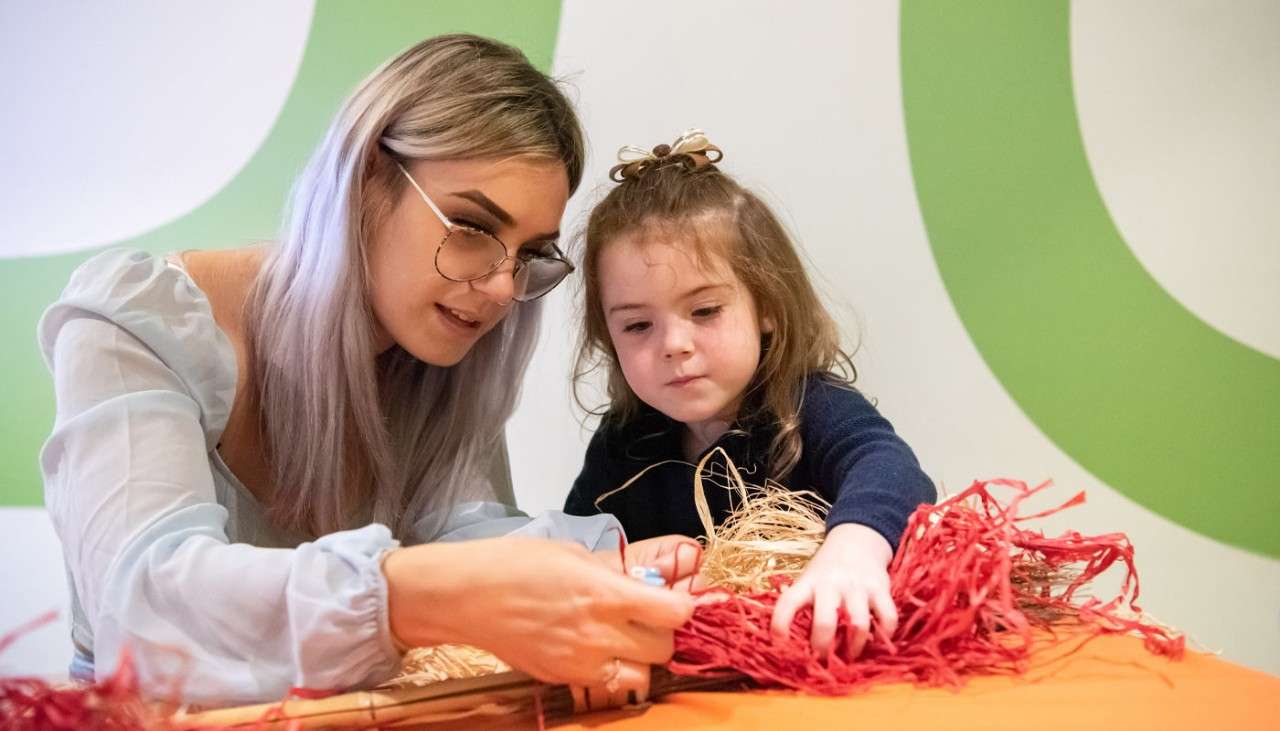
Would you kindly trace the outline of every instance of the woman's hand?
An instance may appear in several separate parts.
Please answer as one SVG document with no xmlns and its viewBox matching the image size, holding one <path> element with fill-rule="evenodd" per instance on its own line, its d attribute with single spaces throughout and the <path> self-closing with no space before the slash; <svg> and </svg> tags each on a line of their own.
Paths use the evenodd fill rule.
<svg viewBox="0 0 1280 731">
<path fill-rule="evenodd" d="M 778 599 L 772 619 L 772 632 L 776 638 L 787 638 L 795 613 L 812 602 L 813 618 L 810 641 L 814 650 L 823 656 L 830 652 L 835 634 L 839 608 L 845 607 L 855 631 L 851 657 L 856 657 L 862 652 L 868 637 L 871 611 L 886 635 L 891 635 L 896 628 L 898 619 L 896 608 L 891 598 L 887 568 L 892 556 L 891 546 L 879 533 L 869 527 L 857 524 L 841 524 L 832 529 L 804 572 Z"/>
<path fill-rule="evenodd" d="M 701 561 L 702 547 L 695 539 L 680 535 L 668 535 L 630 543 L 624 549 L 625 559 L 619 551 L 613 549 L 597 550 L 595 555 L 610 571 L 626 574 L 628 569 L 638 566 L 656 567 L 669 587 L 684 594 L 688 594 Z M 588 687 L 571 687 L 576 708 L 595 710 L 621 706 L 628 701 L 628 690 L 635 690 L 634 699 L 642 703 L 647 697 L 649 686 L 649 667 L 625 661 L 619 664 L 619 672 L 644 677 L 643 683 L 629 688 L 623 688 L 616 684 L 598 682 Z"/>
<path fill-rule="evenodd" d="M 611 569 L 580 545 L 520 537 L 505 537 L 467 542 L 429 544 L 400 549 L 389 554 L 383 564 L 388 587 L 389 618 L 393 636 L 413 647 L 458 642 L 486 649 L 516 668 L 547 682 L 594 686 L 606 684 L 616 691 L 648 688 L 648 665 L 666 663 L 673 651 L 672 630 L 690 619 L 694 603 L 687 594 L 649 586 Z"/>
<path fill-rule="evenodd" d="M 685 593 L 689 591 L 701 563 L 702 547 L 697 540 L 681 535 L 667 535 L 630 543 L 625 548 L 625 567 L 621 563 L 622 558 L 617 550 L 598 550 L 595 555 L 613 571 L 625 574 L 631 567 L 644 566 L 657 568 L 669 586 Z"/>
</svg>

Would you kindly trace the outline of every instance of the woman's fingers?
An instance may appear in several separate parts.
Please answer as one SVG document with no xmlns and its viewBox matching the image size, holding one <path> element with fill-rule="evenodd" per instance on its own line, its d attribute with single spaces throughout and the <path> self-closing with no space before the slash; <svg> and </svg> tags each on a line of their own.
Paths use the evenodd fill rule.
<svg viewBox="0 0 1280 731">
<path fill-rule="evenodd" d="M 633 701 L 641 703 L 647 700 L 650 683 L 650 665 L 623 661 L 616 662 L 608 661 L 601 672 L 601 679 L 593 684 L 585 686 L 571 686 L 570 690 L 575 703 L 575 712 L 601 710 L 620 707 Z"/>
<path fill-rule="evenodd" d="M 669 584 L 693 577 L 696 573 L 700 565 L 702 556 L 702 547 L 698 542 L 681 536 L 679 540 L 673 540 L 666 548 L 663 555 L 659 557 L 656 566 L 660 571 Z"/>
<path fill-rule="evenodd" d="M 694 606 L 693 600 L 688 594 L 651 586 L 621 575 L 611 575 L 606 581 L 602 576 L 603 590 L 608 593 L 614 616 L 651 627 L 673 630 L 685 624 L 692 615 Z"/>
<path fill-rule="evenodd" d="M 670 659 L 674 651 L 674 640 L 672 631 L 634 623 L 627 623 L 615 630 L 610 638 L 604 642 L 605 651 L 624 660 L 642 664 L 664 664 Z"/>
<path fill-rule="evenodd" d="M 701 545 L 695 540 L 682 535 L 668 535 L 636 542 L 627 547 L 627 566 L 647 566 L 657 568 L 669 586 L 694 574 L 700 564 L 702 552 Z"/>
</svg>

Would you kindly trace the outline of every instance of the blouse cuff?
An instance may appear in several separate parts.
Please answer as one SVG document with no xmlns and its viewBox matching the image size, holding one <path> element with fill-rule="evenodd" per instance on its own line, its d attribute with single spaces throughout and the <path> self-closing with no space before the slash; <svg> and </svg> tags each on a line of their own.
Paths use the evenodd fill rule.
<svg viewBox="0 0 1280 731">
<path fill-rule="evenodd" d="M 342 598 L 343 586 L 334 586 L 339 602 L 346 598 L 351 611 L 354 634 L 374 637 L 377 642 L 355 645 L 357 655 L 366 654 L 366 658 L 351 658 L 347 661 L 356 667 L 364 666 L 368 668 L 367 681 L 378 682 L 390 677 L 400 666 L 403 654 L 390 628 L 387 578 L 382 570 L 382 563 L 390 552 L 399 548 L 399 542 L 393 539 L 388 528 L 380 524 L 372 524 L 359 529 L 339 532 L 321 537 L 311 544 L 317 549 L 330 554 L 347 565 L 355 575 L 352 588 L 353 596 Z"/>
<path fill-rule="evenodd" d="M 412 647 L 400 640 L 390 628 L 389 619 L 389 600 L 384 599 L 383 605 L 387 619 L 386 623 L 387 627 L 387 634 L 393 647 L 399 656 L 403 657 Z M 384 598 L 387 592 L 386 581 L 385 562 L 390 555 L 400 548 L 389 548 L 382 551 L 378 559 L 379 570 L 383 578 Z"/>
</svg>

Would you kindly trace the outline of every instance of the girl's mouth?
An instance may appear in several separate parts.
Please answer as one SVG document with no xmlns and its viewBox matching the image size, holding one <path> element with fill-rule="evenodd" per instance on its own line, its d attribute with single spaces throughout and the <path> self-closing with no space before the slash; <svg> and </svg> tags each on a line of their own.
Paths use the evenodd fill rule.
<svg viewBox="0 0 1280 731">
<path fill-rule="evenodd" d="M 686 385 L 705 377 L 703 376 L 686 376 L 669 381 L 667 385 L 677 387 Z"/>
</svg>

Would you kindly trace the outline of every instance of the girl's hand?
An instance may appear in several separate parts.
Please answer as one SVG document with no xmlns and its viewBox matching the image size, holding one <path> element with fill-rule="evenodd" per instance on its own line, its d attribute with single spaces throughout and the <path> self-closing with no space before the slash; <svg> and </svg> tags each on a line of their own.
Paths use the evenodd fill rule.
<svg viewBox="0 0 1280 731">
<path fill-rule="evenodd" d="M 547 682 L 594 686 L 605 684 L 620 691 L 647 688 L 649 664 L 663 664 L 673 655 L 673 629 L 685 623 L 694 611 L 689 595 L 646 585 L 609 568 L 580 545 L 520 537 L 505 537 L 465 542 L 429 544 L 400 549 L 389 554 L 382 565 L 388 587 L 389 619 L 393 636 L 411 647 L 460 642 L 485 649 L 517 668 Z"/>
<path fill-rule="evenodd" d="M 889 544 L 876 530 L 857 524 L 841 524 L 832 529 L 802 575 L 782 593 L 777 602 L 771 625 L 774 636 L 780 639 L 789 636 L 792 621 L 797 611 L 813 603 L 811 643 L 813 649 L 823 656 L 831 651 L 837 623 L 837 612 L 842 605 L 848 613 L 855 631 L 852 657 L 857 657 L 862 651 L 868 638 L 870 614 L 873 610 L 885 635 L 891 635 L 897 626 L 897 612 L 891 597 L 887 569 L 893 553 Z"/>
</svg>

